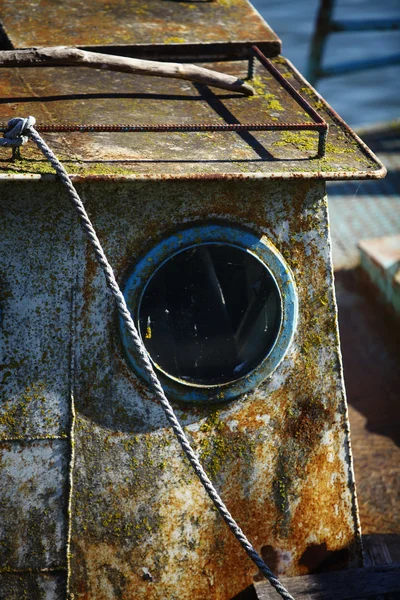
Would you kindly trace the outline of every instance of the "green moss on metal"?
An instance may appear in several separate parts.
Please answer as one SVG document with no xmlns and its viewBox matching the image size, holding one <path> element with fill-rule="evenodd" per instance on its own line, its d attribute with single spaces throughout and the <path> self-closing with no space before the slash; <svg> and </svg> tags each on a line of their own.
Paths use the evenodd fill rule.
<svg viewBox="0 0 400 600">
<path fill-rule="evenodd" d="M 17 173 L 30 173 L 47 174 L 54 173 L 54 171 L 50 165 L 47 160 L 40 160 L 24 159 L 23 157 L 20 159 L 7 161 L 6 172 L 10 174 Z"/>
<path fill-rule="evenodd" d="M 253 439 L 237 431 L 231 431 L 225 420 L 221 420 L 219 410 L 212 412 L 201 425 L 199 429 L 200 433 L 200 440 L 196 439 L 201 461 L 204 465 L 208 473 L 212 477 L 216 477 L 227 464 L 232 460 L 245 459 L 249 460 L 253 454 L 255 449 L 255 443 Z"/>
<path fill-rule="evenodd" d="M 248 98 L 252 100 L 261 98 L 267 101 L 267 109 L 270 110 L 284 111 L 285 110 L 281 103 L 275 94 L 271 93 L 266 82 L 266 78 L 262 78 L 258 76 L 256 76 L 251 80 L 251 84 L 255 91 L 255 95 Z"/>
<path fill-rule="evenodd" d="M 327 143 L 326 146 L 326 150 L 328 153 L 335 154 L 346 154 L 346 153 L 350 154 L 354 153 L 355 147 L 353 146 L 349 147 L 339 146 L 332 143 Z"/>
<path fill-rule="evenodd" d="M 28 433 L 31 426 L 30 420 L 33 412 L 37 415 L 43 416 L 46 427 L 51 427 L 54 423 L 54 419 L 47 413 L 45 389 L 47 388 L 43 382 L 34 382 L 26 387 L 20 396 L 14 400 L 7 400 L 3 403 L 2 408 L 3 414 L 0 415 L 0 426 L 3 428 L 2 437 L 16 437 Z M 12 375 L 11 371 L 5 371 L 5 379 Z"/>
<path fill-rule="evenodd" d="M 304 86 L 305 87 L 301 87 L 299 91 L 300 91 L 301 94 L 306 95 L 310 97 L 316 97 L 316 96 L 312 89 L 309 88 Z"/>
<path fill-rule="evenodd" d="M 288 474 L 288 458 L 281 451 L 278 456 L 276 471 L 276 476 L 273 482 L 272 487 L 275 503 L 281 515 L 280 524 L 282 524 L 282 517 L 286 522 L 289 518 L 289 497 L 290 478 Z"/>
<path fill-rule="evenodd" d="M 238 4 L 238 0 L 217 0 L 217 3 L 223 6 L 231 8 L 232 7 Z"/>
<path fill-rule="evenodd" d="M 284 111 L 284 108 L 278 99 L 272 99 L 268 101 L 268 109 L 272 110 L 283 111 Z"/>
<path fill-rule="evenodd" d="M 186 42 L 187 41 L 183 38 L 174 36 L 170 36 L 170 37 L 164 39 L 164 43 L 167 44 L 173 43 L 177 44 L 181 44 Z"/>
<path fill-rule="evenodd" d="M 298 149 L 304 151 L 315 151 L 317 142 L 316 135 L 313 131 L 306 131 L 302 132 L 292 131 L 282 132 L 280 141 L 274 142 L 274 146 L 283 147 L 287 146 L 288 144 L 292 144 Z"/>
</svg>

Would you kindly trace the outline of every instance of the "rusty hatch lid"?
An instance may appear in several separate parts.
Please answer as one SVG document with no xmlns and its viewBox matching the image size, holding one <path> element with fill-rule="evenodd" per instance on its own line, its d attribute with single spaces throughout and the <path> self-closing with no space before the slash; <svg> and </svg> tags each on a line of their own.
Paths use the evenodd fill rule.
<svg viewBox="0 0 400 600">
<path fill-rule="evenodd" d="M 152 57 L 162 53 L 164 57 L 192 56 L 204 60 L 209 57 L 222 58 L 228 44 L 230 52 L 243 53 L 245 47 L 256 42 L 267 56 L 276 56 L 280 51 L 282 42 L 247 0 L 124 0 L 91 0 L 87 2 L 76 0 L 61 3 L 56 0 L 40 0 L 36 3 L 29 0 L 20 0 L 17 8 L 14 0 L 0 0 L 0 12 L 3 30 L 3 48 L 24 48 L 36 46 L 47 46 L 64 45 L 106 50 L 118 49 L 118 54 Z"/>
<path fill-rule="evenodd" d="M 277 57 L 271 61 L 283 77 L 293 85 L 329 126 L 325 157 L 318 157 L 318 131 L 193 132 L 121 133 L 47 133 L 43 134 L 75 179 L 102 178 L 122 179 L 251 178 L 267 179 L 273 178 L 360 179 L 383 177 L 386 172 L 384 166 L 285 58 Z M 257 95 L 251 97 L 177 80 L 68 67 L 46 68 L 3 69 L 0 85 L 0 121 L 6 123 L 10 117 L 34 115 L 38 124 L 100 124 L 131 123 L 135 124 L 250 123 L 269 122 L 279 124 L 310 122 L 310 117 L 258 61 L 253 82 Z M 0 178 L 40 178 L 52 176 L 52 169 L 32 143 L 22 148 L 22 160 L 11 160 L 11 150 L 2 149 L 0 157 Z M 247 61 L 236 61 L 205 65 L 241 77 L 246 77 Z"/>
</svg>

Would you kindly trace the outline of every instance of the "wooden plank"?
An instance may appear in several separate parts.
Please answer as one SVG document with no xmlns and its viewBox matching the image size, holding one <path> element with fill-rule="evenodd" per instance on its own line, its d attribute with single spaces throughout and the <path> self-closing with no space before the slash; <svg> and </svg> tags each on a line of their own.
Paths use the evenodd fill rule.
<svg viewBox="0 0 400 600">
<path fill-rule="evenodd" d="M 282 577 L 281 582 L 297 600 L 357 600 L 400 591 L 400 564 L 395 566 L 377 567 L 370 569 L 353 569 L 345 571 L 294 577 Z M 280 596 L 267 582 L 255 583 L 256 597 L 260 600 L 279 600 Z"/>
<path fill-rule="evenodd" d="M 363 535 L 362 538 L 364 562 L 364 567 L 368 568 L 370 567 L 388 565 L 400 565 L 400 535 L 392 534 L 375 534 L 373 535 Z"/>
</svg>

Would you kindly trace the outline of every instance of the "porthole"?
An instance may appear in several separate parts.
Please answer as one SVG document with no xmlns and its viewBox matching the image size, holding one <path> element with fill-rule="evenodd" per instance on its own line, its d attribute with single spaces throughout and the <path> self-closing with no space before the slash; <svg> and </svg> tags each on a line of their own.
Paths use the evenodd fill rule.
<svg viewBox="0 0 400 600">
<path fill-rule="evenodd" d="M 186 401 L 217 401 L 228 400 L 248 391 L 271 374 L 280 362 L 288 348 L 296 325 L 297 309 L 297 297 L 294 282 L 289 269 L 277 251 L 267 240 L 240 229 L 216 225 L 189 228 L 164 240 L 139 261 L 128 280 L 124 291 L 125 297 L 147 351 L 167 393 Z M 137 373 L 146 379 L 136 351 L 121 322 L 121 330 L 128 361 Z"/>
</svg>

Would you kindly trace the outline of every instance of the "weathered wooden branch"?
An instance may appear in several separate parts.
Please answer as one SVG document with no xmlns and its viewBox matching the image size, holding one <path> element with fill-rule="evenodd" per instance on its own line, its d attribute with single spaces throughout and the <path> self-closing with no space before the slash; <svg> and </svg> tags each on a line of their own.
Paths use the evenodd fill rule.
<svg viewBox="0 0 400 600">
<path fill-rule="evenodd" d="M 235 77 L 191 64 L 185 64 L 144 60 L 81 50 L 82 49 L 60 46 L 46 47 L 18 50 L 0 51 L 0 67 L 37 67 L 46 66 L 50 67 L 65 66 L 85 67 L 144 75 L 175 78 L 188 80 L 224 89 L 241 92 L 247 95 L 254 95 L 254 90 L 250 85 L 242 80 Z"/>
</svg>

